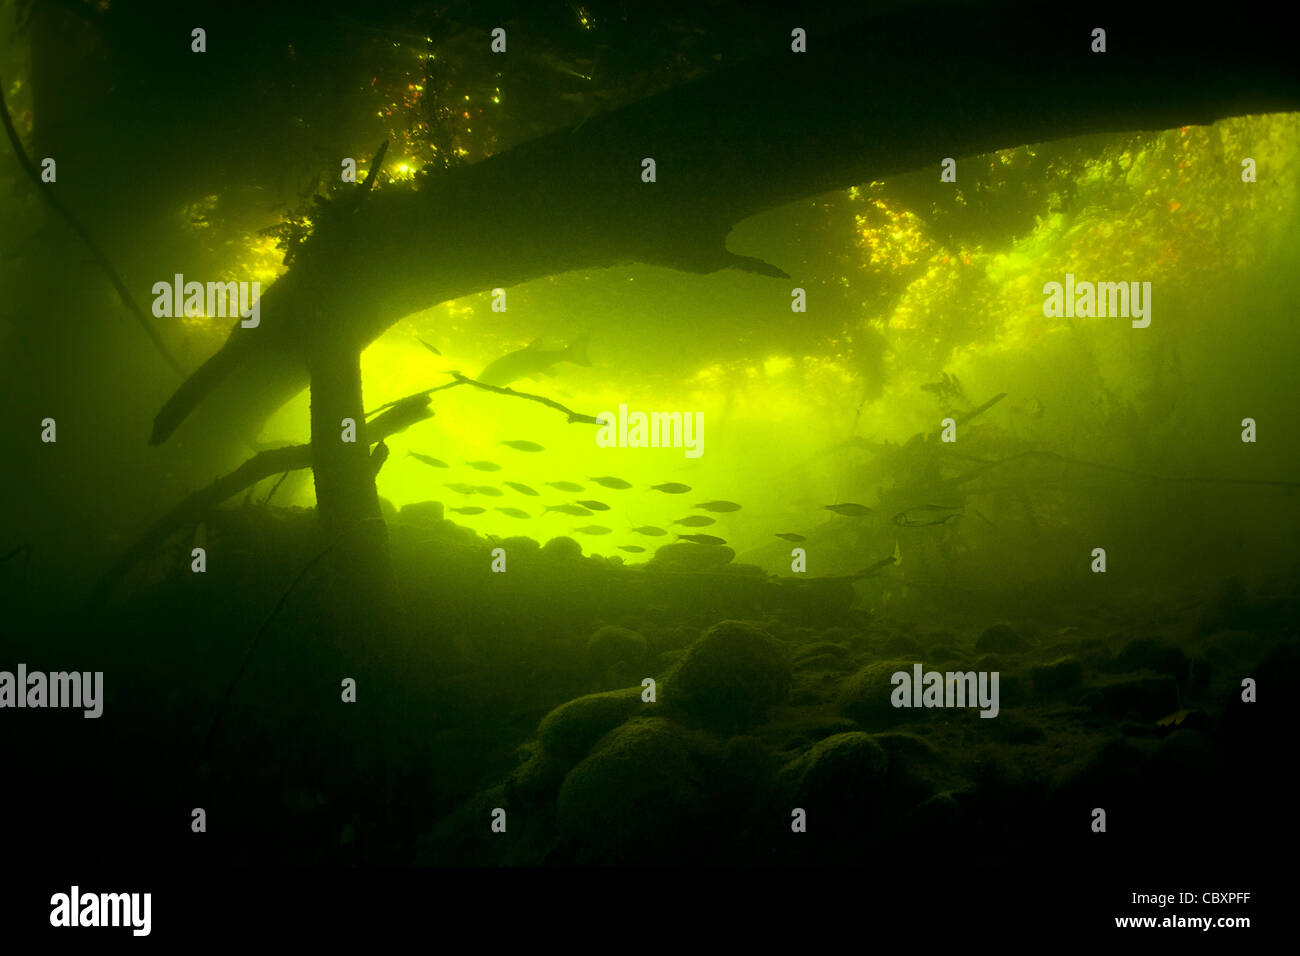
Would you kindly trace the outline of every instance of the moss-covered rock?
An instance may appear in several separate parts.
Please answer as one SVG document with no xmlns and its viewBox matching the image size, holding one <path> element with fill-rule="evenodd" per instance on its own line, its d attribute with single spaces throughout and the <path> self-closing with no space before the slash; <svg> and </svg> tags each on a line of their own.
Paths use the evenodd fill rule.
<svg viewBox="0 0 1300 956">
<path fill-rule="evenodd" d="M 902 829 L 926 841 L 927 845 L 940 846 L 960 838 L 964 814 L 961 806 L 951 792 L 935 793 L 907 811 L 902 820 Z"/>
<path fill-rule="evenodd" d="M 692 819 L 698 812 L 704 792 L 681 727 L 661 718 L 637 718 L 623 725 L 602 740 L 599 747 L 570 771 L 560 788 L 557 800 L 557 825 L 561 834 L 574 844 L 577 862 L 623 864 L 679 861 L 693 841 Z"/>
<path fill-rule="evenodd" d="M 976 640 L 975 649 L 978 653 L 997 653 L 1004 654 L 1021 653 L 1030 649 L 1033 645 L 1009 624 L 1003 622 L 999 622 L 984 630 Z"/>
<path fill-rule="evenodd" d="M 873 736 L 875 740 L 889 756 L 888 785 L 891 805 L 900 809 L 923 800 L 936 791 L 957 785 L 961 780 L 932 744 L 917 734 L 890 732 Z"/>
<path fill-rule="evenodd" d="M 566 559 L 575 559 L 581 557 L 582 553 L 581 545 L 573 538 L 566 536 L 558 536 L 549 540 L 541 549 L 541 553 L 551 558 Z"/>
<path fill-rule="evenodd" d="M 677 664 L 664 681 L 664 698 L 677 710 L 715 730 L 736 731 L 751 726 L 764 718 L 773 705 L 785 699 L 791 684 L 791 669 L 785 645 L 773 638 L 760 626 L 751 622 L 723 621 L 708 629 Z"/>
<path fill-rule="evenodd" d="M 403 523 L 421 526 L 425 526 L 441 522 L 444 518 L 444 506 L 442 502 L 437 501 L 414 502 L 403 506 L 398 513 L 398 519 Z"/>
<path fill-rule="evenodd" d="M 530 805 L 544 802 L 553 797 L 573 762 L 550 753 L 543 749 L 538 749 L 531 757 L 512 771 L 505 781 L 505 793 L 511 805 Z"/>
<path fill-rule="evenodd" d="M 862 668 L 843 682 L 837 704 L 839 712 L 867 726 L 896 723 L 921 716 L 926 712 L 908 708 L 896 708 L 891 705 L 891 694 L 895 687 L 892 681 L 893 674 L 899 671 L 912 673 L 912 662 L 899 660 L 876 661 Z"/>
<path fill-rule="evenodd" d="M 820 657 L 826 655 L 838 657 L 846 657 L 850 651 L 845 645 L 823 641 L 802 645 L 795 650 L 792 656 L 797 661 L 806 658 Z"/>
<path fill-rule="evenodd" d="M 1074 688 L 1082 682 L 1083 674 L 1082 664 L 1077 658 L 1065 656 L 1046 664 L 1035 665 L 1029 669 L 1029 677 L 1037 693 L 1053 693 Z"/>
<path fill-rule="evenodd" d="M 501 546 L 506 549 L 508 555 L 512 557 L 525 556 L 537 553 L 540 549 L 539 543 L 533 538 L 526 536 L 510 536 L 503 540 Z"/>
<path fill-rule="evenodd" d="M 889 757 L 886 751 L 871 735 L 859 731 L 828 736 L 781 770 L 781 778 L 784 792 L 793 807 L 801 807 L 808 813 L 810 822 L 820 815 L 824 819 L 838 823 L 861 815 L 878 802 L 886 788 Z"/>
<path fill-rule="evenodd" d="M 598 629 L 587 640 L 587 653 L 592 662 L 602 669 L 620 662 L 631 664 L 639 664 L 647 655 L 647 640 L 638 632 L 616 625 L 607 625 Z"/>
<path fill-rule="evenodd" d="M 1173 677 L 1165 674 L 1143 674 L 1130 677 L 1122 677 L 1093 685 L 1082 695 L 1081 702 L 1109 716 L 1122 717 L 1134 712 L 1143 719 L 1154 720 L 1170 713 L 1178 708 L 1178 687 Z"/>
<path fill-rule="evenodd" d="M 646 565 L 647 569 L 652 571 L 664 568 L 687 570 L 706 570 L 722 567 L 730 563 L 735 556 L 734 550 L 726 546 L 700 544 L 689 541 L 679 541 L 657 548 L 653 558 Z"/>
<path fill-rule="evenodd" d="M 916 638 L 906 634 L 898 633 L 887 636 L 880 645 L 883 652 L 894 656 L 906 656 L 919 655 L 923 653 L 921 644 Z"/>
<path fill-rule="evenodd" d="M 575 760 L 587 755 L 598 740 L 630 717 L 642 706 L 640 686 L 589 695 L 566 702 L 553 710 L 544 717 L 537 729 L 543 750 L 558 757 Z"/>
<path fill-rule="evenodd" d="M 1158 638 L 1139 638 L 1128 642 L 1114 658 L 1106 664 L 1104 669 L 1114 672 L 1149 670 L 1173 676 L 1180 683 L 1185 683 L 1188 672 L 1188 658 L 1181 649 L 1166 641 Z"/>
</svg>

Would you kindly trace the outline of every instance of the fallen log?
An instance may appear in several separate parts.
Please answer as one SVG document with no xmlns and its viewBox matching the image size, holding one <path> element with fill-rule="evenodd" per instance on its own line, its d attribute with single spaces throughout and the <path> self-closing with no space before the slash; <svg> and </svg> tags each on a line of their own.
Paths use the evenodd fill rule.
<svg viewBox="0 0 1300 956">
<path fill-rule="evenodd" d="M 770 276 L 784 275 L 778 267 L 727 251 L 726 238 L 733 225 L 758 212 L 819 193 L 997 149 L 1092 133 L 1164 129 L 1236 115 L 1300 109 L 1300 78 L 1287 33 L 1262 16 L 1221 18 L 1210 32 L 1187 12 L 1090 5 L 1082 12 L 1049 4 L 1015 3 L 996 7 L 920 5 L 854 21 L 806 18 L 808 53 L 792 53 L 789 36 L 773 35 L 771 55 L 585 121 L 437 179 L 421 190 L 379 189 L 362 204 L 323 216 L 286 273 L 264 296 L 258 328 L 235 327 L 226 343 L 178 389 L 156 416 L 150 443 L 163 443 L 202 405 L 211 404 L 200 427 L 218 434 L 247 434 L 308 384 L 308 357 L 319 352 L 318 337 L 341 333 L 333 324 L 316 324 L 320 302 L 349 320 L 345 335 L 362 347 L 402 317 L 466 294 L 574 270 L 641 262 L 703 274 L 732 267 Z M 1108 52 L 1091 53 L 1092 29 L 1108 29 Z M 641 182 L 641 163 L 647 156 L 657 163 L 657 182 Z"/>
</svg>

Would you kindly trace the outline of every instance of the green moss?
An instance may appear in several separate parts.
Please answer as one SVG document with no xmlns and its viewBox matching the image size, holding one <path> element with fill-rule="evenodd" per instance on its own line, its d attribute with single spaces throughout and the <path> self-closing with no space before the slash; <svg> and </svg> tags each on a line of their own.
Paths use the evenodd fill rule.
<svg viewBox="0 0 1300 956">
<path fill-rule="evenodd" d="M 561 833 L 575 844 L 578 861 L 592 863 L 638 863 L 674 861 L 690 846 L 692 816 L 698 811 L 703 793 L 681 728 L 663 718 L 643 718 L 629 721 L 605 738 L 593 753 L 574 767 L 564 780 L 557 799 L 557 823 Z"/>
<path fill-rule="evenodd" d="M 791 670 L 785 645 L 773 638 L 760 626 L 749 622 L 725 621 L 710 627 L 665 679 L 664 697 L 674 709 L 685 713 L 709 727 L 722 731 L 735 731 L 751 726 L 761 720 L 773 705 L 785 699 L 790 690 Z"/>
<path fill-rule="evenodd" d="M 633 687 L 619 690 L 585 696 L 567 702 L 554 709 L 543 718 L 538 729 L 540 741 L 545 751 L 557 757 L 572 759 L 579 759 L 587 754 L 599 739 L 632 716 L 642 704 L 640 699 L 641 687 Z"/>
</svg>

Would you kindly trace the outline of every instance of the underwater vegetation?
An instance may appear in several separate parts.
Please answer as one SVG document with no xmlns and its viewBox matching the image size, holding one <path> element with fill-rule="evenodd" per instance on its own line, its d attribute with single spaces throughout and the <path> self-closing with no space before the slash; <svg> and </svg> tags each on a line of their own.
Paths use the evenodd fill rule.
<svg viewBox="0 0 1300 956">
<path fill-rule="evenodd" d="M 784 5 L 468 4 L 431 2 L 314 9 L 206 8 L 202 39 L 179 4 L 11 4 L 0 10 L 5 137 L 0 157 L 0 449 L 0 728 L 15 859 L 56 852 L 69 871 L 103 858 L 173 868 L 736 867 L 850 866 L 901 886 L 910 865 L 996 887 L 998 866 L 1045 887 L 1061 873 L 1125 895 L 1144 865 L 1256 885 L 1234 859 L 1293 848 L 1290 693 L 1300 679 L 1300 432 L 1294 426 L 1300 333 L 1300 74 L 1284 30 L 1245 15 L 1217 28 L 1104 3 L 1086 31 L 1073 8 L 1015 2 L 791 11 Z"/>
</svg>

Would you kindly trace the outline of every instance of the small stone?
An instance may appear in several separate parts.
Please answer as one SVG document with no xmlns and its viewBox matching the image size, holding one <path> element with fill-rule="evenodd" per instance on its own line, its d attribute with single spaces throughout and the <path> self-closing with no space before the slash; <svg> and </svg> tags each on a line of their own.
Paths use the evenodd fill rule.
<svg viewBox="0 0 1300 956">
<path fill-rule="evenodd" d="M 568 559 L 581 557 L 582 553 L 581 545 L 573 538 L 566 536 L 558 536 L 549 540 L 541 549 L 541 553 L 553 558 Z"/>
<path fill-rule="evenodd" d="M 1020 653 L 1030 649 L 1032 645 L 1010 625 L 1004 622 L 1000 622 L 986 629 L 978 638 L 975 645 L 976 651 L 982 653 Z"/>
<path fill-rule="evenodd" d="M 1082 683 L 1083 673 L 1082 663 L 1075 657 L 1062 657 L 1048 664 L 1036 665 L 1029 669 L 1029 677 L 1037 693 L 1052 693 L 1073 688 Z"/>
<path fill-rule="evenodd" d="M 442 502 L 436 501 L 427 501 L 407 504 L 398 511 L 398 517 L 401 522 L 416 525 L 428 525 L 437 523 L 444 519 L 444 507 Z"/>
<path fill-rule="evenodd" d="M 1123 677 L 1089 687 L 1082 700 L 1100 712 L 1122 718 L 1132 710 L 1139 719 L 1153 720 L 1176 709 L 1178 705 L 1178 688 L 1173 676 L 1163 674 Z"/>
</svg>

